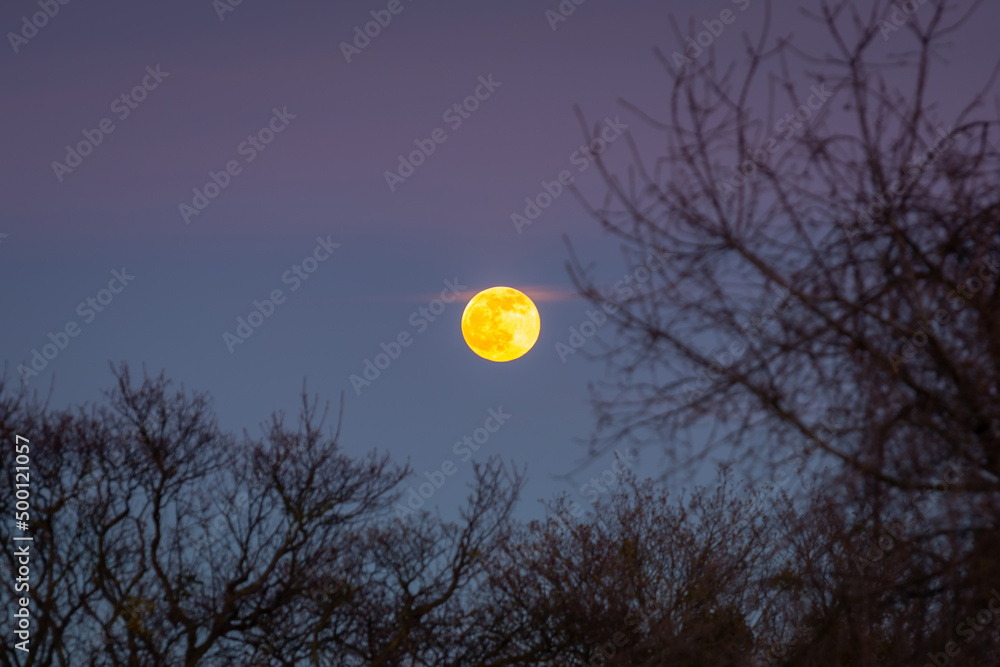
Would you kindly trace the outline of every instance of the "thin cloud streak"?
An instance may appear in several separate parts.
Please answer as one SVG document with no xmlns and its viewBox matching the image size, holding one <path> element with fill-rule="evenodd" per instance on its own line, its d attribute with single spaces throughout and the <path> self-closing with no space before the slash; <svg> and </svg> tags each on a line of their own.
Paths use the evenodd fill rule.
<svg viewBox="0 0 1000 667">
<path fill-rule="evenodd" d="M 533 302 L 562 302 L 580 299 L 580 295 L 573 290 L 552 286 L 519 286 L 513 285 L 500 285 L 511 287 L 525 293 Z M 332 299 L 332 303 L 425 303 L 440 298 L 440 292 L 430 292 L 425 294 L 407 295 L 370 295 Z M 492 286 L 475 289 L 464 290 L 459 293 L 459 300 L 467 301 L 480 292 Z"/>
</svg>

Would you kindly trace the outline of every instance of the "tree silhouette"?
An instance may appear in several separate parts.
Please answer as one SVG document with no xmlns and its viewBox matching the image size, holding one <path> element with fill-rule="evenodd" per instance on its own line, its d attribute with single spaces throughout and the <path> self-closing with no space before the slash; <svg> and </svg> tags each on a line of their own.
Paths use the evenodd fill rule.
<svg viewBox="0 0 1000 667">
<path fill-rule="evenodd" d="M 622 101 L 667 148 L 655 158 L 631 135 L 629 165 L 618 170 L 601 155 L 596 160 L 608 192 L 601 200 L 584 203 L 603 229 L 620 241 L 626 262 L 634 267 L 653 249 L 671 260 L 619 305 L 606 347 L 597 354 L 612 371 L 592 392 L 598 423 L 588 454 L 593 458 L 623 444 L 664 450 L 678 476 L 714 455 L 767 474 L 812 505 L 815 539 L 851 550 L 809 562 L 805 547 L 794 563 L 828 579 L 829 589 L 799 615 L 814 617 L 816 651 L 787 664 L 823 664 L 855 645 L 849 664 L 873 664 L 877 656 L 904 664 L 922 663 L 956 637 L 958 623 L 983 606 L 995 585 L 1000 507 L 1000 219 L 1000 158 L 991 95 L 999 67 L 981 80 L 954 76 L 944 59 L 945 48 L 976 16 L 982 2 L 873 3 L 821 0 L 816 11 L 803 9 L 807 38 L 770 38 L 770 14 L 757 41 L 745 40 L 744 58 L 730 66 L 708 53 L 689 64 L 657 51 L 669 82 L 669 107 L 656 113 Z M 573 253 L 569 268 L 578 288 L 596 306 L 611 293 Z M 997 660 L 995 637 L 979 631 L 956 661 Z M 895 537 L 887 530 L 907 514 L 913 520 Z M 891 574 L 875 564 L 893 548 Z M 888 20 L 906 5 L 904 25 Z M 850 527 L 871 537 L 862 546 Z M 872 567 L 846 566 L 861 557 Z"/>
<path fill-rule="evenodd" d="M 339 433 L 324 435 L 325 414 L 304 394 L 299 422 L 291 427 L 276 413 L 259 438 L 245 432 L 241 440 L 218 429 L 206 395 L 171 390 L 165 376 L 145 377 L 136 387 L 125 365 L 116 370 L 117 385 L 102 406 L 55 412 L 22 396 L 5 396 L 0 411 L 0 429 L 6 438 L 31 432 L 34 483 L 30 527 L 33 543 L 31 607 L 36 625 L 25 665 L 202 665 L 271 664 L 392 665 L 435 653 L 457 627 L 450 613 L 457 594 L 482 571 L 486 554 L 503 537 L 522 480 L 495 460 L 476 466 L 472 495 L 457 524 L 424 513 L 400 522 L 390 510 L 400 494 L 396 487 L 411 472 L 376 452 L 355 461 L 338 450 Z M 3 495 L 0 511 L 13 513 L 13 497 Z M 14 665 L 17 650 L 5 644 L 5 660 Z M 2 526 L 0 537 L 11 544 L 10 527 Z M 5 550 L 6 559 L 14 566 L 13 552 Z M 12 580 L 3 583 L 13 598 Z"/>
</svg>

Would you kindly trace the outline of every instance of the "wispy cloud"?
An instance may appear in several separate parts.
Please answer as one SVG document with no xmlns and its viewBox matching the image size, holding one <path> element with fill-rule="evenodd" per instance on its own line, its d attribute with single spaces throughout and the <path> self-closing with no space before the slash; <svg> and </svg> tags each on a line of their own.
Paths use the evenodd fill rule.
<svg viewBox="0 0 1000 667">
<path fill-rule="evenodd" d="M 518 290 L 524 293 L 535 302 L 557 302 L 574 300 L 580 298 L 578 293 L 573 290 L 562 287 L 546 285 L 525 285 L 510 284 L 504 285 Z M 341 303 L 425 303 L 441 296 L 437 291 L 420 294 L 400 294 L 352 296 L 333 299 L 332 302 Z M 459 296 L 460 301 L 467 301 L 481 291 L 496 285 L 485 285 L 478 288 L 460 291 Z"/>
</svg>

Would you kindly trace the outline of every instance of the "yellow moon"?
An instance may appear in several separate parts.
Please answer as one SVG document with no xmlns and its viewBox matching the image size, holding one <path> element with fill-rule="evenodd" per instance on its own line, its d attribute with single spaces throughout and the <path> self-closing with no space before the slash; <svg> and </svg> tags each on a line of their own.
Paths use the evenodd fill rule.
<svg viewBox="0 0 1000 667">
<path fill-rule="evenodd" d="M 533 302 L 524 293 L 509 287 L 498 286 L 480 292 L 470 300 L 463 313 L 461 324 L 463 336 L 469 347 L 481 357 L 496 362 L 504 362 L 519 358 L 531 349 L 537 340 L 540 330 L 540 319 L 538 311 Z"/>
</svg>

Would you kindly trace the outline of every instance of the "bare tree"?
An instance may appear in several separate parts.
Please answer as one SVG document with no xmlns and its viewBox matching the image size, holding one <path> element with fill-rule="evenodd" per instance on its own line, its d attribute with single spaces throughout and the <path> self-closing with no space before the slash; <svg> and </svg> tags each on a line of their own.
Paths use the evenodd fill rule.
<svg viewBox="0 0 1000 667">
<path fill-rule="evenodd" d="M 674 499 L 650 481 L 639 483 L 631 475 L 615 489 L 610 501 L 598 504 L 593 515 L 575 519 L 565 496 L 548 505 L 550 519 L 519 526 L 509 542 L 491 557 L 488 604 L 480 605 L 482 650 L 477 665 L 644 665 L 683 664 L 742 665 L 750 656 L 755 640 L 746 613 L 762 605 L 761 586 L 772 574 L 774 549 L 770 534 L 776 527 L 753 501 L 754 491 L 736 490 L 724 474 L 717 489 L 698 489 L 688 498 Z"/>
<path fill-rule="evenodd" d="M 657 51 L 670 82 L 670 107 L 658 113 L 623 102 L 667 148 L 663 155 L 644 156 L 645 144 L 630 136 L 631 160 L 623 171 L 597 158 L 608 194 L 587 208 L 607 232 L 620 240 L 627 263 L 635 264 L 655 248 L 671 260 L 626 299 L 616 298 L 615 332 L 600 356 L 611 368 L 610 379 L 593 389 L 597 428 L 588 453 L 595 457 L 622 443 L 666 449 L 675 472 L 715 455 L 769 472 L 783 465 L 784 477 L 817 484 L 808 494 L 856 508 L 860 526 L 875 534 L 930 493 L 936 500 L 921 510 L 919 535 L 907 540 L 907 564 L 885 593 L 873 579 L 854 587 L 912 605 L 898 614 L 914 639 L 918 622 L 932 623 L 951 639 L 960 620 L 982 607 L 1000 578 L 995 567 L 1000 538 L 1000 247 L 1000 161 L 991 96 L 998 66 L 978 80 L 949 71 L 943 48 L 977 18 L 982 2 L 907 3 L 905 22 L 892 19 L 898 4 L 821 0 L 816 11 L 801 10 L 826 35 L 824 40 L 769 39 L 769 16 L 758 41 L 745 40 L 744 59 L 730 66 L 707 54 L 694 64 Z M 581 292 L 597 307 L 615 296 L 591 278 L 592 268 L 573 255 L 569 269 Z M 881 616 L 859 624 L 872 639 Z M 834 531 L 827 543 L 857 544 Z M 961 83 L 968 89 L 956 102 L 953 89 Z M 767 94 L 764 112 L 754 107 Z"/>
<path fill-rule="evenodd" d="M 338 432 L 324 433 L 325 414 L 303 393 L 302 412 L 293 428 L 277 413 L 259 438 L 244 432 L 242 441 L 218 429 L 206 395 L 172 390 L 164 376 L 146 377 L 135 387 L 127 367 L 121 366 L 106 405 L 65 412 L 51 411 L 22 397 L 5 397 L 0 407 L 0 433 L 31 433 L 34 480 L 30 530 L 34 537 L 30 598 L 35 627 L 25 665 L 192 665 L 273 664 L 375 665 L 434 664 L 434 652 L 451 651 L 450 633 L 461 631 L 461 620 L 447 615 L 461 593 L 482 571 L 486 553 L 503 537 L 522 479 L 495 460 L 477 467 L 471 499 L 458 524 L 425 514 L 401 523 L 389 510 L 400 494 L 396 487 L 411 471 L 376 452 L 355 460 L 339 451 Z M 12 496 L 3 494 L 0 511 L 13 515 Z M 15 647 L 4 646 L 5 661 L 15 662 Z M 2 526 L 0 538 L 10 544 L 10 526 Z M 12 581 L 3 582 L 13 598 Z"/>
</svg>

